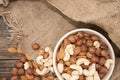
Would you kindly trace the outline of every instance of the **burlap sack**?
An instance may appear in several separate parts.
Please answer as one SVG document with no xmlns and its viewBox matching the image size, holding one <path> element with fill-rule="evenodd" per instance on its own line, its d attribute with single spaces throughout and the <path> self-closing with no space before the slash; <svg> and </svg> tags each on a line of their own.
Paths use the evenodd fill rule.
<svg viewBox="0 0 120 80">
<path fill-rule="evenodd" d="M 69 17 L 77 21 L 82 21 L 87 23 L 91 23 L 95 24 L 99 26 L 103 29 L 107 31 L 110 37 L 115 44 L 120 48 L 120 37 L 119 39 L 120 35 L 119 33 L 120 31 L 120 0 L 47 0 L 47 1 L 58 9 L 64 14 Z"/>
</svg>

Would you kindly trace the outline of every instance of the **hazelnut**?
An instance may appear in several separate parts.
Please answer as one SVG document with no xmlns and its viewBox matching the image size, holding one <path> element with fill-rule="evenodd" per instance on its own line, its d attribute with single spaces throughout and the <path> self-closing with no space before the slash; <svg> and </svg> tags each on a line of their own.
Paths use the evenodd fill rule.
<svg viewBox="0 0 120 80">
<path fill-rule="evenodd" d="M 83 42 L 83 40 L 79 39 L 76 41 L 76 45 L 79 46 L 81 46 Z"/>
<path fill-rule="evenodd" d="M 86 53 L 87 58 L 92 58 L 94 56 L 92 54 L 88 52 L 87 55 Z"/>
<path fill-rule="evenodd" d="M 17 53 L 17 48 L 12 47 L 8 48 L 8 50 L 9 52 L 14 54 Z"/>
<path fill-rule="evenodd" d="M 89 60 L 93 63 L 95 63 L 99 62 L 99 58 L 96 56 L 93 57 Z"/>
<path fill-rule="evenodd" d="M 101 66 L 100 64 L 96 64 L 96 70 L 98 70 L 102 67 Z"/>
<path fill-rule="evenodd" d="M 18 68 L 18 73 L 19 75 L 23 75 L 25 72 L 23 68 L 19 69 Z"/>
<path fill-rule="evenodd" d="M 47 53 L 44 53 L 43 57 L 44 59 L 48 58 L 49 54 L 50 53 L 45 52 Z"/>
<path fill-rule="evenodd" d="M 84 39 L 82 39 L 82 43 L 85 44 L 86 44 L 86 40 Z"/>
<path fill-rule="evenodd" d="M 37 43 L 34 43 L 32 46 L 33 51 L 34 50 L 38 50 L 40 47 L 41 46 Z"/>
<path fill-rule="evenodd" d="M 108 50 L 108 47 L 105 43 L 101 42 L 100 48 L 106 50 Z"/>
<path fill-rule="evenodd" d="M 84 32 L 84 36 L 87 37 L 91 36 L 90 35 L 89 33 Z"/>
<path fill-rule="evenodd" d="M 74 54 L 76 55 L 80 53 L 80 47 L 76 46 L 74 49 Z"/>
<path fill-rule="evenodd" d="M 88 53 L 84 52 L 81 52 L 80 51 L 79 56 L 84 56 Z"/>
<path fill-rule="evenodd" d="M 107 73 L 108 69 L 104 66 L 101 66 L 99 69 L 99 73 L 103 73 L 103 74 Z"/>
<path fill-rule="evenodd" d="M 65 65 L 67 66 L 70 66 L 71 64 L 71 62 L 69 61 L 65 61 Z"/>
<path fill-rule="evenodd" d="M 102 65 L 104 65 L 105 61 L 106 61 L 105 58 L 101 57 L 99 60 L 99 64 Z"/>
<path fill-rule="evenodd" d="M 90 40 L 91 38 L 87 36 L 83 38 L 86 40 Z"/>
<path fill-rule="evenodd" d="M 98 41 L 99 39 L 99 37 L 95 35 L 91 35 L 91 39 L 94 41 Z"/>
<path fill-rule="evenodd" d="M 87 39 L 86 44 L 88 47 L 93 46 L 93 41 L 92 40 L 88 40 Z"/>
<path fill-rule="evenodd" d="M 68 38 L 68 39 L 70 42 L 71 43 L 75 43 L 76 41 L 76 39 L 74 35 L 70 35 Z"/>
<path fill-rule="evenodd" d="M 43 80 L 39 77 L 34 77 L 34 80 Z"/>
<path fill-rule="evenodd" d="M 21 56 L 20 61 L 24 62 L 22 63 L 26 62 L 27 59 L 25 55 L 23 56 Z"/>
<path fill-rule="evenodd" d="M 101 52 L 101 56 L 106 57 L 108 56 L 108 51 L 106 50 L 102 50 Z"/>
<path fill-rule="evenodd" d="M 26 76 L 22 76 L 21 75 L 20 80 L 27 80 L 27 77 Z"/>
<path fill-rule="evenodd" d="M 103 79 L 105 75 L 106 74 L 100 73 L 99 74 L 100 79 Z"/>
<path fill-rule="evenodd" d="M 12 74 L 12 75 L 16 76 L 18 73 L 18 69 L 17 68 L 13 68 L 11 72 Z"/>
<path fill-rule="evenodd" d="M 6 77 L 2 77 L 0 80 L 7 80 L 7 78 Z"/>
<path fill-rule="evenodd" d="M 88 49 L 86 45 L 84 44 L 80 46 L 80 48 L 82 52 L 86 52 Z"/>
<path fill-rule="evenodd" d="M 79 80 L 86 80 L 85 76 L 84 75 L 80 75 L 80 76 Z"/>
<path fill-rule="evenodd" d="M 23 62 L 20 61 L 16 63 L 16 67 L 18 68 L 22 68 L 23 66 Z"/>
<path fill-rule="evenodd" d="M 91 53 L 95 53 L 96 52 L 96 48 L 94 47 L 89 47 L 89 52 Z"/>
<path fill-rule="evenodd" d="M 73 57 L 73 55 L 70 59 L 70 63 L 73 64 L 77 63 L 76 62 L 76 57 Z"/>
<path fill-rule="evenodd" d="M 66 73 L 68 72 L 68 73 L 72 71 L 71 68 L 67 67 L 65 67 L 63 71 Z"/>
<path fill-rule="evenodd" d="M 35 71 L 31 68 L 30 68 L 26 70 L 26 72 L 28 75 L 32 75 L 34 72 Z"/>
<path fill-rule="evenodd" d="M 101 54 L 101 49 L 99 48 L 97 48 L 95 54 L 95 55 L 100 56 Z"/>
<path fill-rule="evenodd" d="M 48 80 L 55 80 L 53 76 L 48 76 Z"/>
<path fill-rule="evenodd" d="M 84 69 L 88 69 L 89 67 L 89 65 L 80 64 L 82 65 L 80 66 Z"/>
<path fill-rule="evenodd" d="M 19 80 L 18 77 L 19 76 L 12 76 L 10 80 Z"/>
<path fill-rule="evenodd" d="M 84 36 L 83 32 L 78 32 L 77 35 L 79 38 L 83 38 Z"/>
</svg>

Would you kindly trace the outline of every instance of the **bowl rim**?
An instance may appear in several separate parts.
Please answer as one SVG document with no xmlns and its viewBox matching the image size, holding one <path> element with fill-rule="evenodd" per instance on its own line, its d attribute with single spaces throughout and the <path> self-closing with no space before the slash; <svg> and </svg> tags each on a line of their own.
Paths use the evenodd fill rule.
<svg viewBox="0 0 120 80">
<path fill-rule="evenodd" d="M 115 65 L 115 56 L 114 51 L 111 44 L 110 43 L 106 37 L 102 34 L 94 30 L 85 28 L 78 28 L 80 29 L 75 29 L 68 32 L 61 37 L 57 43 L 54 49 L 53 56 L 53 68 L 55 72 L 55 73 L 59 80 L 64 80 L 60 74 L 57 69 L 56 56 L 56 55 L 61 43 L 62 43 L 65 38 L 72 34 L 79 32 L 79 31 L 88 32 L 88 33 L 98 35 L 100 38 L 101 39 L 105 40 L 105 42 L 108 46 L 112 56 L 110 57 L 113 59 L 114 63 L 111 68 L 111 70 L 109 69 L 111 71 L 107 72 L 110 73 L 106 75 L 108 76 L 106 76 L 101 80 L 109 80 L 109 79 L 111 76 L 113 72 Z"/>
</svg>

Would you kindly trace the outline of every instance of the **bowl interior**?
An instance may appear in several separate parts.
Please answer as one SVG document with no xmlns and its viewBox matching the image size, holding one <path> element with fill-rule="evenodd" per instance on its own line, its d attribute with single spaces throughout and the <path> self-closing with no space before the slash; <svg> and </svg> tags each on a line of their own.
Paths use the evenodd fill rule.
<svg viewBox="0 0 120 80">
<path fill-rule="evenodd" d="M 111 76 L 114 69 L 115 63 L 115 57 L 113 49 L 111 45 L 107 39 L 101 34 L 93 30 L 89 29 L 85 29 L 81 28 L 83 29 L 76 29 L 71 31 L 67 33 L 59 40 L 54 49 L 53 58 L 53 67 L 56 74 L 59 79 L 59 80 L 63 80 L 62 76 L 60 74 L 57 69 L 56 64 L 57 66 L 56 60 L 56 56 L 57 52 L 59 49 L 60 45 L 66 37 L 70 35 L 70 34 L 74 34 L 80 31 L 83 31 L 91 34 L 95 34 L 95 35 L 99 36 L 100 40 L 108 45 L 109 49 L 108 51 L 110 55 L 114 62 L 114 65 L 111 65 L 110 69 L 109 70 L 105 76 L 102 80 L 109 80 L 109 79 Z"/>
</svg>

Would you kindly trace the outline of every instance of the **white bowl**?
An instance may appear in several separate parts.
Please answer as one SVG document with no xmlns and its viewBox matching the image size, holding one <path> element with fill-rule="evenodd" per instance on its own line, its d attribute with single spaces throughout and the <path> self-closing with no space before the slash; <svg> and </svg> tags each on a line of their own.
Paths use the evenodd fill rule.
<svg viewBox="0 0 120 80">
<path fill-rule="evenodd" d="M 57 67 L 55 66 L 57 65 L 56 60 L 56 55 L 60 46 L 60 45 L 66 37 L 67 37 L 72 34 L 76 33 L 80 31 L 82 31 L 92 34 L 94 34 L 100 37 L 100 40 L 107 44 L 109 48 L 109 53 L 114 62 L 113 66 L 112 64 L 109 70 L 105 76 L 102 80 L 109 80 L 109 79 L 111 76 L 113 72 L 115 65 L 115 57 L 113 49 L 111 45 L 107 39 L 100 33 L 96 31 L 89 29 L 82 28 L 80 29 L 76 29 L 71 31 L 67 33 L 59 40 L 54 49 L 53 56 L 53 67 L 56 74 L 59 79 L 60 80 L 64 80 L 61 75 L 58 71 Z"/>
</svg>

